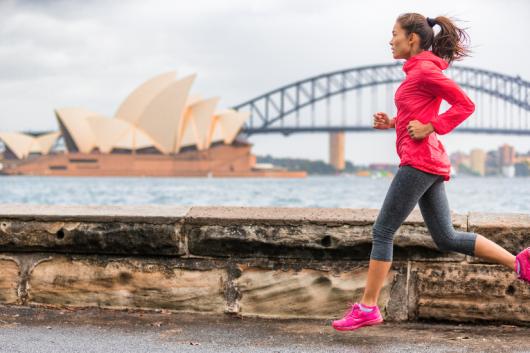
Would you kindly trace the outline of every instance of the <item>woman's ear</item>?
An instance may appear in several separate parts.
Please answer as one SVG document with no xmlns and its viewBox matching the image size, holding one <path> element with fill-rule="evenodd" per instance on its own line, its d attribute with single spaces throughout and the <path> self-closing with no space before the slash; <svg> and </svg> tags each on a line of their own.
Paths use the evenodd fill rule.
<svg viewBox="0 0 530 353">
<path fill-rule="evenodd" d="M 415 39 L 415 35 L 417 34 L 413 33 L 410 33 L 408 37 L 408 42 L 410 46 L 414 46 L 413 45 Z"/>
<path fill-rule="evenodd" d="M 409 35 L 408 42 L 409 40 L 409 44 L 412 48 L 413 47 L 415 42 L 416 43 L 419 45 L 420 41 L 420 38 L 418 34 L 416 33 L 412 33 Z"/>
</svg>

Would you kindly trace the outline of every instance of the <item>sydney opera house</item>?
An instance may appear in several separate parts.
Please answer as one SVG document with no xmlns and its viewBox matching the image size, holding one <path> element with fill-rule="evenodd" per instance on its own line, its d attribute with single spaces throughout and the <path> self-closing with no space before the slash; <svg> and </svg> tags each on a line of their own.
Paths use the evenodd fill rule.
<svg viewBox="0 0 530 353">
<path fill-rule="evenodd" d="M 237 137 L 250 113 L 231 110 L 216 111 L 219 98 L 204 98 L 189 93 L 196 75 L 177 79 L 175 71 L 155 77 L 139 86 L 123 101 L 112 118 L 81 108 L 63 108 L 54 110 L 60 131 L 36 135 L 0 131 L 0 141 L 4 147 L 1 169 L 2 174 L 29 175 L 93 176 L 259 176 L 304 177 L 306 172 L 293 172 L 256 163 L 256 158 L 251 152 L 251 144 Z M 62 151 L 56 147 L 59 140 L 64 146 Z"/>
</svg>

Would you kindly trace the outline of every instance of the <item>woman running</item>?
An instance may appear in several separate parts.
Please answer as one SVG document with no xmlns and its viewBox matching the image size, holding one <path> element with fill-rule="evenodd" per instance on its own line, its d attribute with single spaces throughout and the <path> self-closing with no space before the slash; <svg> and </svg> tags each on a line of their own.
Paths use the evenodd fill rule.
<svg viewBox="0 0 530 353">
<path fill-rule="evenodd" d="M 372 230 L 373 239 L 366 286 L 361 301 L 352 305 L 342 319 L 333 321 L 332 326 L 337 330 L 345 331 L 382 323 L 383 319 L 377 304 L 379 294 L 392 263 L 393 253 L 393 237 L 395 233 L 418 203 L 425 223 L 437 247 L 444 252 L 452 251 L 493 261 L 515 271 L 519 279 L 530 283 L 530 248 L 525 249 L 516 256 L 479 234 L 457 231 L 453 228 L 450 211 L 443 183 L 450 179 L 450 161 L 442 144 L 437 138 L 437 134 L 442 135 L 450 132 L 474 112 L 474 104 L 456 83 L 441 73 L 452 62 L 467 56 L 468 34 L 446 17 L 427 18 L 417 13 L 407 13 L 398 17 L 393 29 L 390 44 L 394 58 L 407 60 L 403 67 L 406 77 L 395 93 L 397 116 L 391 119 L 383 112 L 374 113 L 374 129 L 396 128 L 396 147 L 400 160 L 399 169 L 392 181 Z M 452 105 L 447 111 L 439 115 L 439 109 L 442 99 Z M 441 28 L 435 36 L 433 29 L 437 25 Z"/>
</svg>

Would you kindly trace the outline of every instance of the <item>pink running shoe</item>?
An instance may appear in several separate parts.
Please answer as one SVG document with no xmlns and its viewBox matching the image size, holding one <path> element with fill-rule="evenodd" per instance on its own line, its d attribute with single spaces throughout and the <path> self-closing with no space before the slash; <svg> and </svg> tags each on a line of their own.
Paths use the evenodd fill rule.
<svg viewBox="0 0 530 353">
<path fill-rule="evenodd" d="M 369 307 L 363 306 L 366 308 L 372 310 L 369 312 L 364 311 L 358 303 L 353 304 L 349 304 L 351 307 L 347 311 L 342 319 L 333 321 L 332 323 L 332 327 L 337 330 L 342 331 L 351 331 L 366 326 L 379 324 L 383 322 L 383 319 L 377 306 Z"/>
<path fill-rule="evenodd" d="M 516 257 L 514 268 L 518 278 L 529 283 L 530 283 L 530 247 L 520 252 Z"/>
</svg>

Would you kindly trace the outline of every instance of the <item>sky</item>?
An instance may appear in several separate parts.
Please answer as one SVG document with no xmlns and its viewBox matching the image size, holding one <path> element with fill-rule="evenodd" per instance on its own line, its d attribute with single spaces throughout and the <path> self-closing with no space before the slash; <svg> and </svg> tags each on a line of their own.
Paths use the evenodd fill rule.
<svg viewBox="0 0 530 353">
<path fill-rule="evenodd" d="M 220 108 L 230 107 L 283 85 L 318 74 L 358 66 L 393 62 L 388 43 L 396 16 L 406 12 L 418 12 L 430 17 L 445 15 L 459 18 L 471 37 L 473 56 L 463 61 L 465 65 L 522 77 L 530 81 L 530 50 L 528 46 L 530 2 L 526 0 L 362 1 L 340 0 L 205 0 L 183 1 L 178 0 L 82 1 L 49 0 L 29 1 L 0 0 L 0 131 L 57 130 L 53 110 L 62 107 L 83 107 L 110 117 L 130 91 L 147 79 L 160 73 L 176 70 L 180 76 L 192 73 L 199 74 L 191 91 L 206 97 L 221 96 Z M 328 160 L 328 134 L 296 134 L 288 137 L 280 135 L 258 135 L 249 137 L 255 154 Z M 346 140 L 346 158 L 356 164 L 399 162 L 395 150 L 395 133 L 376 131 L 372 133 L 348 133 Z M 474 147 L 493 149 L 504 143 L 510 143 L 523 152 L 530 151 L 530 137 L 460 134 L 440 136 L 449 153 L 458 150 L 467 152 Z"/>
</svg>

